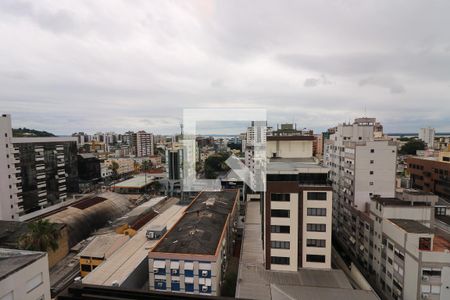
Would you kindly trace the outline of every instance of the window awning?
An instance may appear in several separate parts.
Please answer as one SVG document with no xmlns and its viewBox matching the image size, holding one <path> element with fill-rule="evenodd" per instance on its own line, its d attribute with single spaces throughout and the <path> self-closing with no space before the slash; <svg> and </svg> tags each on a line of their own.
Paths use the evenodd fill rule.
<svg viewBox="0 0 450 300">
<path fill-rule="evenodd" d="M 165 261 L 163 260 L 154 260 L 154 262 L 153 267 L 156 268 L 160 269 L 161 268 L 165 268 Z"/>
</svg>

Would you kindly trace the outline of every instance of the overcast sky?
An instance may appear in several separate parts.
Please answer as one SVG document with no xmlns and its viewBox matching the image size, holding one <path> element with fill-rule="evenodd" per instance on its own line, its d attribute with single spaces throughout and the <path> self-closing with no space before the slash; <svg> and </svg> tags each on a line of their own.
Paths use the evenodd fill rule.
<svg viewBox="0 0 450 300">
<path fill-rule="evenodd" d="M 13 114 L 13 127 L 25 126 L 61 134 L 76 132 L 144 130 L 159 133 L 170 133 L 178 130 L 183 108 L 210 107 L 266 107 L 270 123 L 296 121 L 299 126 L 322 130 L 361 115 L 376 116 L 389 132 L 417 132 L 420 127 L 431 126 L 440 131 L 450 131 L 450 1 L 379 0 L 373 1 L 350 0 L 278 1 L 208 1 L 88 0 L 84 1 L 0 0 L 0 112 Z M 230 131 L 241 131 L 230 126 Z"/>
</svg>

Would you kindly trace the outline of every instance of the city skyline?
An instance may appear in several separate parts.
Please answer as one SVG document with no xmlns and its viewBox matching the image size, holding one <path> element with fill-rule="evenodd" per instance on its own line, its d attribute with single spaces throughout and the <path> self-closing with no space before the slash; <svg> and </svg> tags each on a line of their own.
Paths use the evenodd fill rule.
<svg viewBox="0 0 450 300">
<path fill-rule="evenodd" d="M 0 103 L 3 112 L 14 115 L 14 127 L 25 127 L 51 131 L 59 135 L 80 131 L 118 131 L 143 129 L 162 134 L 178 132 L 183 108 L 240 107 L 260 107 L 268 110 L 268 117 L 274 124 L 292 122 L 321 131 L 333 125 L 364 115 L 375 116 L 384 123 L 386 132 L 417 132 L 419 128 L 430 126 L 441 132 L 450 131 L 448 98 L 450 91 L 448 66 L 450 62 L 450 39 L 446 33 L 450 21 L 446 17 L 450 3 L 442 2 L 430 4 L 422 1 L 376 2 L 341 1 L 336 3 L 312 2 L 291 2 L 278 6 L 265 1 L 239 3 L 239 10 L 233 1 L 147 2 L 132 3 L 117 1 L 94 5 L 89 2 L 59 1 L 50 5 L 36 1 L 1 1 L 0 6 L 0 36 L 7 47 L 1 48 Z"/>
</svg>

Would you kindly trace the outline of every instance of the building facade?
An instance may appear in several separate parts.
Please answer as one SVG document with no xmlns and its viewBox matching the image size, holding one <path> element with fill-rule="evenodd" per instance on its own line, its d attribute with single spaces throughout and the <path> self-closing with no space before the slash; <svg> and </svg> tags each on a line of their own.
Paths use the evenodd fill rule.
<svg viewBox="0 0 450 300">
<path fill-rule="evenodd" d="M 446 161 L 448 157 L 442 154 L 440 159 L 432 158 L 409 157 L 406 159 L 408 171 L 410 175 L 412 188 L 418 189 L 427 192 L 431 192 L 450 201 L 450 161 Z"/>
<path fill-rule="evenodd" d="M 345 251 L 357 259 L 364 268 L 370 269 L 371 265 L 369 237 L 372 230 L 372 221 L 369 216 L 369 206 L 371 197 L 376 194 L 385 197 L 395 197 L 395 191 L 397 147 L 395 143 L 387 139 L 383 134 L 381 125 L 373 118 L 358 118 L 351 124 L 340 124 L 333 130 L 325 144 L 324 164 L 331 169 L 330 176 L 333 189 L 333 231 L 336 238 Z"/>
<path fill-rule="evenodd" d="M 267 150 L 266 154 L 269 160 L 267 164 L 267 187 L 262 204 L 263 231 L 265 266 L 267 270 L 288 271 L 296 271 L 301 268 L 331 269 L 332 193 L 331 185 L 327 182 L 329 169 L 320 165 L 317 159 L 313 158 L 313 145 L 314 137 L 311 133 L 307 135 L 273 135 L 267 136 Z"/>
<path fill-rule="evenodd" d="M 427 127 L 429 128 L 421 128 L 419 131 L 419 139 L 426 143 L 428 147 L 428 148 L 433 149 L 434 145 L 435 135 L 435 129 L 433 128 Z"/>
<path fill-rule="evenodd" d="M 215 296 L 219 296 L 224 274 L 228 263 L 228 258 L 232 253 L 237 222 L 239 194 L 239 190 L 228 190 L 217 192 L 201 192 L 191 203 L 179 221 L 161 239 L 149 254 L 149 289 L 157 291 L 169 291 L 175 293 L 182 293 Z"/>
<path fill-rule="evenodd" d="M 154 154 L 154 140 L 153 135 L 152 133 L 148 133 L 144 131 L 140 131 L 138 132 L 133 134 L 133 139 L 132 137 L 133 145 L 135 148 L 135 153 L 137 157 L 142 157 L 153 156 Z"/>
<path fill-rule="evenodd" d="M 50 289 L 50 284 L 48 262 L 47 254 L 44 252 L 36 252 L 20 250 L 4 249 L 0 249 L 0 258 L 2 266 L 0 269 L 0 299 L 5 300 L 51 300 Z"/>
</svg>

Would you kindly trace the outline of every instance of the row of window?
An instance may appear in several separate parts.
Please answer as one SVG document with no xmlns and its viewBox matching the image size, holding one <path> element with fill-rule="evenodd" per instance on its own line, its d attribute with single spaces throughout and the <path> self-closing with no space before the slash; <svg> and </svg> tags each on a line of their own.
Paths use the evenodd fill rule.
<svg viewBox="0 0 450 300">
<path fill-rule="evenodd" d="M 290 259 L 289 257 L 271 256 L 271 264 L 282 265 L 289 265 L 290 263 Z M 326 259 L 325 255 L 317 255 L 307 254 L 306 257 L 306 261 L 308 262 L 321 263 L 325 263 Z"/>
<path fill-rule="evenodd" d="M 328 200 L 327 199 L 327 193 L 325 192 L 307 192 L 307 200 L 324 201 Z M 290 200 L 290 194 L 288 193 L 271 193 L 271 201 L 284 201 L 289 202 Z"/>
<path fill-rule="evenodd" d="M 307 247 L 312 247 L 325 248 L 326 246 L 326 240 L 322 239 L 307 239 Z"/>
<path fill-rule="evenodd" d="M 155 279 L 154 286 L 156 290 L 167 290 L 167 285 L 165 280 L 161 279 Z M 199 292 L 202 293 L 206 293 L 210 294 L 212 290 L 211 286 L 199 284 Z M 180 281 L 171 281 L 171 291 L 180 291 Z M 192 283 L 185 283 L 185 292 L 189 293 L 193 293 L 194 291 L 194 284 Z"/>
<path fill-rule="evenodd" d="M 289 210 L 281 209 L 272 209 L 271 212 L 271 217 L 286 218 L 290 218 L 290 212 Z M 307 216 L 326 216 L 326 208 L 307 208 Z"/>
<path fill-rule="evenodd" d="M 290 249 L 290 242 L 286 241 L 271 241 L 271 248 L 278 249 Z"/>
</svg>

